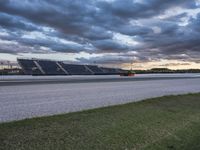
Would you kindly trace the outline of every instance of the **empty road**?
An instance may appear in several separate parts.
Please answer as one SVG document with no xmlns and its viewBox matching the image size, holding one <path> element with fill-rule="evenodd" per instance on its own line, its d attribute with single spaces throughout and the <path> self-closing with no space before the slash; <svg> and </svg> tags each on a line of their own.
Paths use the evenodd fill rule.
<svg viewBox="0 0 200 150">
<path fill-rule="evenodd" d="M 54 77 L 1 77 L 0 84 L 0 122 L 4 122 L 34 117 L 58 114 L 77 111 L 94 108 L 112 105 L 120 104 L 142 100 L 148 98 L 174 94 L 179 94 L 200 92 L 200 74 L 170 74 L 168 75 L 139 75 L 131 78 L 114 76 L 88 76 Z"/>
</svg>

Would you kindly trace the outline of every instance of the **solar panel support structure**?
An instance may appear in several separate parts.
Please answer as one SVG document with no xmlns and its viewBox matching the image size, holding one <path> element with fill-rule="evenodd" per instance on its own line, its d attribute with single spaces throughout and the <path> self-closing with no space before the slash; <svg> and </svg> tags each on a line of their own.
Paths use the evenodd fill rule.
<svg viewBox="0 0 200 150">
<path fill-rule="evenodd" d="M 65 74 L 69 75 L 68 71 L 65 70 L 59 62 L 56 62 L 56 63 L 61 69 Z"/>
<path fill-rule="evenodd" d="M 42 68 L 37 61 L 33 60 L 35 61 L 33 61 L 38 68 L 41 72 L 44 76 L 46 74 Z"/>
<path fill-rule="evenodd" d="M 86 65 L 83 66 L 93 74 L 96 74 Z"/>
</svg>

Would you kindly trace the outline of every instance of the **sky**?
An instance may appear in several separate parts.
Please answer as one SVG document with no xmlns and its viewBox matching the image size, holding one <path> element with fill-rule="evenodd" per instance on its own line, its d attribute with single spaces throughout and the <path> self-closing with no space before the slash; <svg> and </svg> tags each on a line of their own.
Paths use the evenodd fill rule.
<svg viewBox="0 0 200 150">
<path fill-rule="evenodd" d="M 17 57 L 36 58 L 61 60 L 78 63 L 91 64 L 97 64 L 112 67 L 119 67 L 127 69 L 131 66 L 135 69 L 166 68 L 175 69 L 183 69 L 196 68 L 200 69 L 200 0 L 0 0 L 0 60 L 4 60 L 15 61 Z"/>
</svg>

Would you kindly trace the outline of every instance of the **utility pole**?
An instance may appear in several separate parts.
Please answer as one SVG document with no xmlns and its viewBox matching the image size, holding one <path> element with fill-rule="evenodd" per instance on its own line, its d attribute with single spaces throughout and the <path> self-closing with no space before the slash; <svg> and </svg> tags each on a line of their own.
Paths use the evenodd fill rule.
<svg viewBox="0 0 200 150">
<path fill-rule="evenodd" d="M 10 63 L 11 62 L 7 61 L 7 69 L 11 68 L 10 67 Z"/>
<path fill-rule="evenodd" d="M 131 72 L 133 69 L 133 60 L 131 63 Z"/>
</svg>

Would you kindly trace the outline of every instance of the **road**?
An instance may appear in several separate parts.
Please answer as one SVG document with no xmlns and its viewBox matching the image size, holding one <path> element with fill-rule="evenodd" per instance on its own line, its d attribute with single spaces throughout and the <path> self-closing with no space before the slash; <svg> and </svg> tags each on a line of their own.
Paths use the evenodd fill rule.
<svg viewBox="0 0 200 150">
<path fill-rule="evenodd" d="M 72 83 L 76 83 L 81 84 L 79 83 L 106 82 L 116 82 L 133 81 L 137 81 L 156 80 L 168 80 L 179 79 L 196 78 L 200 78 L 200 74 L 137 74 L 136 76 L 132 77 L 121 77 L 118 75 L 87 75 L 67 76 L 0 76 L 0 86 L 4 86 L 17 85 L 17 86 L 22 85 L 44 84 L 52 84 L 67 83 L 65 84 Z"/>
<path fill-rule="evenodd" d="M 174 74 L 172 75 L 143 75 L 131 78 L 114 76 L 102 76 L 80 77 L 76 76 L 68 77 L 23 77 L 19 78 L 13 77 L 5 77 L 0 80 L 0 122 L 4 122 L 28 118 L 72 112 L 112 105 L 121 104 L 142 100 L 148 98 L 174 94 L 179 94 L 200 92 L 200 74 L 190 74 L 180 75 Z M 57 79 L 59 82 L 55 83 Z"/>
</svg>

